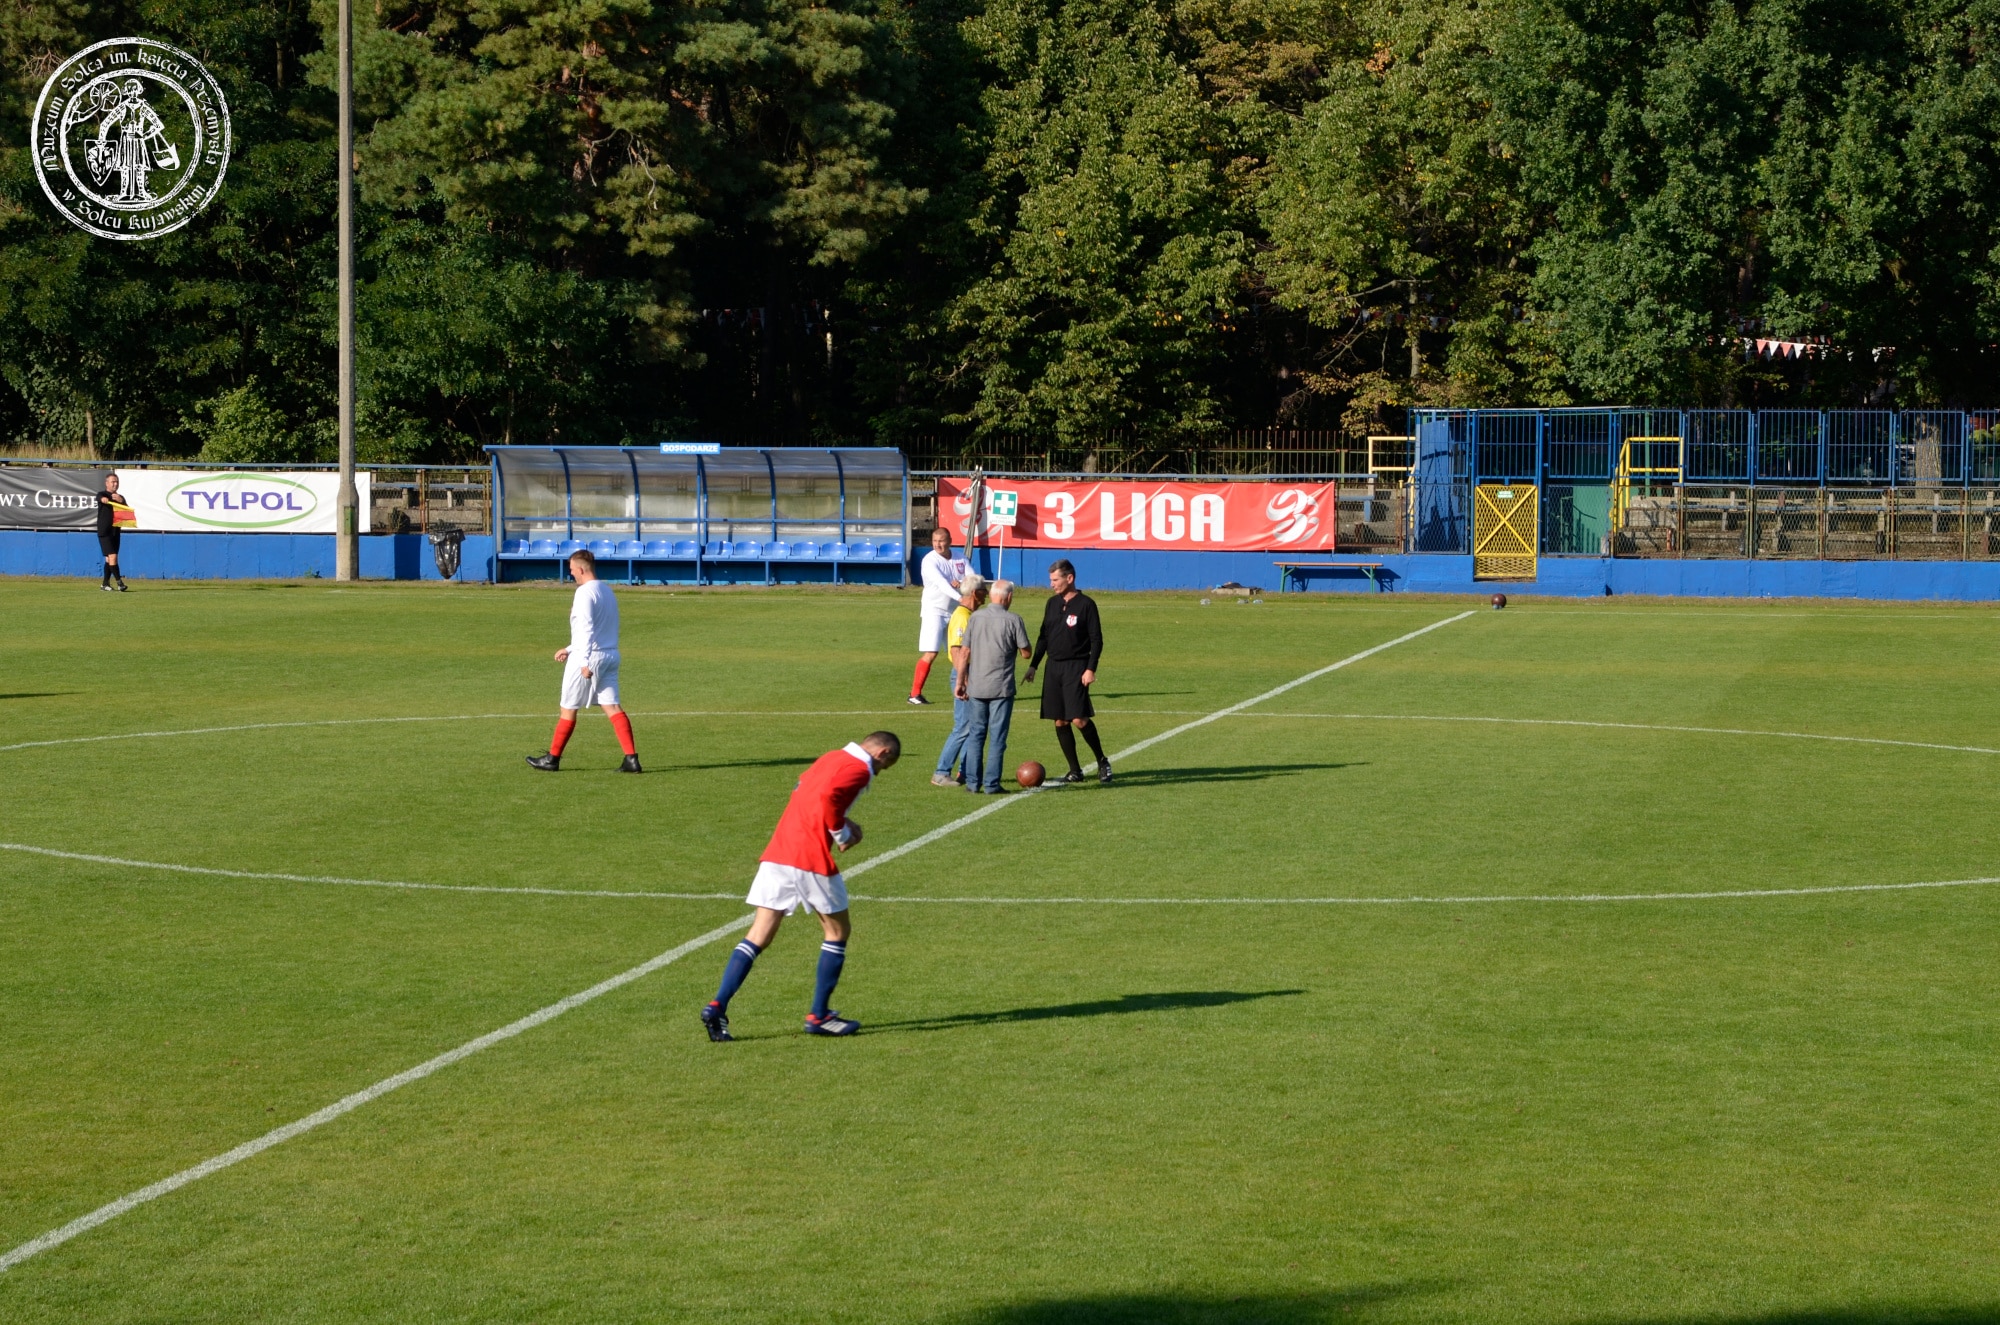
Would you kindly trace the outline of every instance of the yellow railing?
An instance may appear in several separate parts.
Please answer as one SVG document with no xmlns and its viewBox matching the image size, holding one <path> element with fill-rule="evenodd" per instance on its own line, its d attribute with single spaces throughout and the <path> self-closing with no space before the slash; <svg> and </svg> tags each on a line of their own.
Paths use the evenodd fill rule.
<svg viewBox="0 0 2000 1325">
<path fill-rule="evenodd" d="M 1615 537 L 1624 527 L 1633 479 L 1669 478 L 1676 486 L 1684 482 L 1685 456 L 1684 438 L 1678 436 L 1640 436 L 1624 439 L 1619 449 L 1619 459 L 1612 486 L 1612 506 L 1610 516 L 1610 532 Z M 1671 466 L 1653 464 L 1653 446 L 1672 442 L 1674 462 Z M 1634 465 L 1633 460 L 1633 446 L 1645 447 L 1640 456 L 1645 463 Z"/>
</svg>

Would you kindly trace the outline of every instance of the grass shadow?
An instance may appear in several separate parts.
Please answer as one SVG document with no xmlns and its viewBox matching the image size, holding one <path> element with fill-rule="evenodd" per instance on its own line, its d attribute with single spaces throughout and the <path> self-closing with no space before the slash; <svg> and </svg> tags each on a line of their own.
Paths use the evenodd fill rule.
<svg viewBox="0 0 2000 1325">
<path fill-rule="evenodd" d="M 15 693 L 0 693 L 0 700 L 11 700 L 41 698 L 70 696 L 84 692 L 17 692 Z"/>
<path fill-rule="evenodd" d="M 1989 1303 L 1954 1307 L 1924 1307 L 1878 1304 L 1737 1315 L 1656 1315 L 1597 1318 L 1593 1325 L 2000 1325 L 2000 1304 Z"/>
<path fill-rule="evenodd" d="M 1367 761 L 1301 764 L 1275 764 L 1240 766 L 1147 769 L 1117 772 L 1114 785 L 1166 785 L 1201 782 L 1236 782 L 1264 780 L 1314 771 L 1329 771 L 1368 766 Z"/>
<path fill-rule="evenodd" d="M 1114 1294 L 1049 1299 L 981 1309 L 948 1317 L 946 1325 L 1317 1325 L 1366 1319 L 1366 1308 L 1416 1294 L 1437 1291 L 1434 1285 L 1382 1285 L 1332 1292 L 1234 1295 Z"/>
<path fill-rule="evenodd" d="M 1192 991 L 1123 995 L 1118 998 L 981 1013 L 963 1013 L 950 1016 L 868 1024 L 865 1031 L 931 1031 L 1022 1022 L 1216 1007 L 1268 998 L 1303 995 L 1306 991 L 1299 988 L 1248 992 L 1228 991 Z"/>
<path fill-rule="evenodd" d="M 745 760 L 710 763 L 662 765 L 662 771 L 700 771 L 739 768 L 797 768 L 802 772 L 814 762 L 818 755 Z"/>
</svg>

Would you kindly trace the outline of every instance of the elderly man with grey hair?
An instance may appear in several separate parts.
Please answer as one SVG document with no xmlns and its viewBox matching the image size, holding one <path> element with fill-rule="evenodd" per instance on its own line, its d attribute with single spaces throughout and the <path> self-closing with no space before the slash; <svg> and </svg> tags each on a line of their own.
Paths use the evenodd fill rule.
<svg viewBox="0 0 2000 1325">
<path fill-rule="evenodd" d="M 964 661 L 958 672 L 956 695 L 966 701 L 967 728 L 961 753 L 968 780 L 968 790 L 988 794 L 1004 794 L 1002 783 L 1006 746 L 1016 691 L 1015 662 L 1029 658 L 1032 642 L 1020 617 L 1009 610 L 1014 586 L 1002 578 L 991 583 L 989 605 L 972 614 L 967 626 Z"/>
</svg>

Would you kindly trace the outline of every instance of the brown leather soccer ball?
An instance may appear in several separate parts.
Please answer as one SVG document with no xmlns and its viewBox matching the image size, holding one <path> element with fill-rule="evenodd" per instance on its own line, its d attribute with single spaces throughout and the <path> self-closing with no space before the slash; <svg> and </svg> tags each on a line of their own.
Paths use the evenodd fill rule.
<svg viewBox="0 0 2000 1325">
<path fill-rule="evenodd" d="M 1019 766 L 1016 773 L 1017 784 L 1024 789 L 1031 789 L 1042 784 L 1047 772 L 1041 763 L 1034 761 L 1028 761 Z"/>
</svg>

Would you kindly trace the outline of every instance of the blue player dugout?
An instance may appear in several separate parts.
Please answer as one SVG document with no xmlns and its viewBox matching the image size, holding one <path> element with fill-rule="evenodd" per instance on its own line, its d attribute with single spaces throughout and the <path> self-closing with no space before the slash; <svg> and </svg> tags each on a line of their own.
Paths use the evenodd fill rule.
<svg viewBox="0 0 2000 1325">
<path fill-rule="evenodd" d="M 490 446 L 497 578 L 502 582 L 563 577 L 566 557 L 581 547 L 593 551 L 601 577 L 635 583 L 843 583 L 906 584 L 909 539 L 908 468 L 901 452 L 892 448 L 737 448 L 695 443 L 671 443 L 656 447 L 575 446 Z"/>
</svg>

